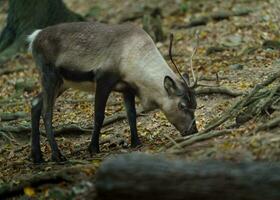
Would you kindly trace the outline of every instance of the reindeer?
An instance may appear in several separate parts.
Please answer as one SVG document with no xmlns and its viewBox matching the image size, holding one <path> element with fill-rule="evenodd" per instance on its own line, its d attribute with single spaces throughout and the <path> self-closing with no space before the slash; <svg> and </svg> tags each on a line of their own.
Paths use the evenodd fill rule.
<svg viewBox="0 0 280 200">
<path fill-rule="evenodd" d="M 92 137 L 88 149 L 91 154 L 99 152 L 99 137 L 104 118 L 104 111 L 109 94 L 113 91 L 122 93 L 126 110 L 131 133 L 131 148 L 141 145 L 137 132 L 136 120 L 135 97 L 138 97 L 142 106 L 146 111 L 158 108 L 164 113 L 168 120 L 183 136 L 197 132 L 195 117 L 196 102 L 194 89 L 194 85 L 190 85 L 188 75 L 179 75 L 184 79 L 178 78 L 166 62 L 147 33 L 141 29 L 131 24 L 109 25 L 92 22 L 77 22 L 73 23 L 66 23 L 52 26 L 33 32 L 28 38 L 33 56 L 40 75 L 42 90 L 32 101 L 31 117 L 32 123 L 31 156 L 34 163 L 44 162 L 40 148 L 40 137 L 39 126 L 40 116 L 42 116 L 47 137 L 52 152 L 51 159 L 58 162 L 67 160 L 61 153 L 55 140 L 52 124 L 53 110 L 56 98 L 69 88 L 74 88 L 91 92 L 95 92 L 94 113 L 94 125 Z"/>
</svg>

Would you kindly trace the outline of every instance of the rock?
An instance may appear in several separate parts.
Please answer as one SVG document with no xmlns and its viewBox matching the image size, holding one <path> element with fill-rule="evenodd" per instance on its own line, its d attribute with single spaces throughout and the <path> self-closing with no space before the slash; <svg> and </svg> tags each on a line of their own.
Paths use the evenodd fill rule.
<svg viewBox="0 0 280 200">
<path fill-rule="evenodd" d="M 244 65 L 240 64 L 236 63 L 238 64 L 233 64 L 229 66 L 229 69 L 234 70 L 242 70 L 244 67 Z"/>
<path fill-rule="evenodd" d="M 242 41 L 242 39 L 240 35 L 232 35 L 227 37 L 222 41 L 222 45 L 228 47 L 236 47 L 240 45 Z"/>
<path fill-rule="evenodd" d="M 264 49 L 269 49 L 280 50 L 280 41 L 274 40 L 267 40 L 265 41 L 264 41 L 262 46 L 263 46 Z"/>
</svg>

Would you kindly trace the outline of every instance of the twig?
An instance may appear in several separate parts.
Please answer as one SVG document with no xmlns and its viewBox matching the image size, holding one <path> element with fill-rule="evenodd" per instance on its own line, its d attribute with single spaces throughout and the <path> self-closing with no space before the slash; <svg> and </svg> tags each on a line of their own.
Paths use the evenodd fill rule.
<svg viewBox="0 0 280 200">
<path fill-rule="evenodd" d="M 175 146 L 180 149 L 181 148 L 182 148 L 174 139 L 167 134 L 164 134 L 165 137 L 170 140 L 171 143 Z"/>
<path fill-rule="evenodd" d="M 218 73 L 214 74 L 216 75 L 216 83 L 219 87 L 220 85 L 220 78 Z"/>
</svg>

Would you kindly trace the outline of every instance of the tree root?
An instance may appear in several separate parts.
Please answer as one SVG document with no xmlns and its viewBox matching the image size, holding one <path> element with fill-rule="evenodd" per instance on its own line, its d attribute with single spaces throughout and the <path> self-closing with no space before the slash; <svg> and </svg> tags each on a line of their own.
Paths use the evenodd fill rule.
<svg viewBox="0 0 280 200">
<path fill-rule="evenodd" d="M 211 77 L 205 76 L 201 76 L 201 78 L 200 76 L 198 80 L 201 81 L 217 81 L 217 79 L 220 80 L 229 80 L 229 78 L 224 76 L 220 77 L 222 76 L 218 76 L 218 79 L 217 76 L 209 76 Z"/>
<path fill-rule="evenodd" d="M 280 93 L 280 87 L 279 83 L 271 88 L 265 88 L 272 83 L 278 78 L 280 78 L 280 70 L 270 76 L 262 83 L 255 86 L 245 97 L 238 101 L 227 111 L 220 117 L 215 119 L 207 125 L 205 130 L 202 132 L 207 132 L 219 126 L 225 122 L 230 119 L 235 119 L 238 126 L 254 117 L 258 117 L 261 113 L 267 113 L 271 105 L 279 104 L 280 98 L 279 91 Z"/>
<path fill-rule="evenodd" d="M 229 134 L 233 132 L 233 129 L 224 129 L 226 130 L 211 131 L 207 133 L 198 133 L 184 138 L 180 138 L 177 140 L 175 140 L 176 144 L 174 145 L 170 144 L 172 143 L 167 144 L 167 148 L 168 146 L 167 152 L 177 154 L 185 153 L 187 150 L 184 148 L 191 145 L 197 142 L 204 141 L 210 139 L 214 137 L 217 137 L 222 135 Z M 175 141 L 171 142 L 174 143 L 174 142 Z"/>
<path fill-rule="evenodd" d="M 69 133 L 91 133 L 93 128 L 93 126 L 92 125 L 85 127 L 81 127 L 77 125 L 73 124 L 68 125 L 64 126 L 55 129 L 55 134 L 56 136 Z M 0 133 L 3 132 L 23 134 L 24 133 L 30 133 L 31 131 L 31 127 L 30 125 L 26 126 L 22 125 L 18 126 L 12 126 L 6 125 L 8 126 L 1 126 L 0 129 Z M 103 127 L 110 125 L 121 120 L 126 119 L 126 113 L 124 112 L 117 114 L 104 120 Z M 142 110 L 137 112 L 137 116 L 141 116 L 143 115 L 143 111 Z M 46 132 L 41 132 L 44 133 Z"/>
<path fill-rule="evenodd" d="M 12 68 L 8 68 L 0 69 L 0 76 L 5 75 L 12 74 L 10 73 L 20 72 L 24 70 L 26 68 L 22 67 L 17 67 L 13 69 Z"/>
<path fill-rule="evenodd" d="M 199 133 L 194 135 L 189 136 L 182 138 L 175 139 L 168 143 L 166 147 L 168 152 L 175 153 L 182 153 L 186 152 L 186 146 L 194 144 L 196 142 L 203 141 L 208 139 L 226 134 L 233 132 L 233 129 L 228 129 L 216 131 L 211 131 L 231 119 L 235 119 L 236 123 L 226 127 L 237 127 L 251 119 L 259 116 L 262 114 L 272 112 L 274 112 L 270 110 L 274 107 L 280 107 L 280 84 L 276 83 L 269 87 L 266 87 L 273 83 L 280 78 L 280 70 L 270 76 L 264 81 L 260 84 L 256 85 L 250 92 L 241 99 L 237 101 L 234 105 L 221 116 L 215 119 L 207 125 L 205 129 Z M 280 122 L 280 117 L 271 120 L 264 124 L 258 126 L 254 131 L 259 131 L 273 128 L 279 126 Z"/>
<path fill-rule="evenodd" d="M 189 23 L 185 24 L 176 24 L 172 26 L 172 28 L 177 29 L 193 28 L 192 27 L 207 25 L 211 20 L 218 21 L 228 19 L 235 16 L 243 16 L 247 15 L 252 11 L 248 10 L 243 10 L 241 11 L 222 11 L 214 12 L 208 15 L 204 16 L 196 17 L 197 18 L 193 17 L 192 19 Z"/>
<path fill-rule="evenodd" d="M 20 118 L 25 118 L 29 115 L 27 113 L 21 112 L 17 112 L 13 113 L 0 113 L 0 121 L 9 121 L 16 120 Z"/>
<path fill-rule="evenodd" d="M 275 118 L 271 120 L 270 120 L 267 122 L 258 126 L 256 129 L 256 132 L 264 130 L 266 130 L 274 128 L 280 126 L 280 116 Z"/>
<path fill-rule="evenodd" d="M 18 133 L 22 134 L 26 133 L 31 132 L 31 126 L 26 126 L 22 125 L 16 126 L 5 125 L 0 127 L 0 132 Z"/>
<path fill-rule="evenodd" d="M 2 51 L 1 50 L 0 57 L 0 64 L 6 63 L 8 61 L 16 55 L 23 49 L 25 42 L 25 36 L 20 36 L 20 37 L 16 39 L 13 43 Z"/>
<path fill-rule="evenodd" d="M 2 131 L 0 131 L 0 137 L 2 137 L 8 141 L 12 144 L 13 143 L 17 145 L 19 144 L 16 140 L 11 133 L 6 133 Z"/>
<path fill-rule="evenodd" d="M 205 88 L 201 88 L 196 90 L 196 94 L 199 95 L 206 94 L 210 95 L 208 94 L 218 94 L 227 95 L 232 97 L 236 97 L 241 96 L 245 93 L 241 92 L 236 92 L 224 87 L 207 87 Z"/>
</svg>

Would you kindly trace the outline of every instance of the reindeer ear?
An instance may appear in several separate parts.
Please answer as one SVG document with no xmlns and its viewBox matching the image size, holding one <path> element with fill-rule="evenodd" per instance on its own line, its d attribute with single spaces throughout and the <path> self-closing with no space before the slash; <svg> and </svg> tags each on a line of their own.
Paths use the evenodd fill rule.
<svg viewBox="0 0 280 200">
<path fill-rule="evenodd" d="M 174 80 L 170 77 L 169 76 L 165 76 L 164 81 L 164 87 L 170 97 L 171 96 L 176 95 L 178 92 L 178 88 Z"/>
<path fill-rule="evenodd" d="M 190 85 L 190 79 L 188 74 L 187 73 L 183 73 L 183 75 L 182 75 L 187 84 Z"/>
</svg>

